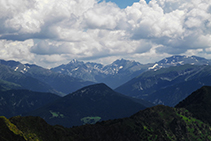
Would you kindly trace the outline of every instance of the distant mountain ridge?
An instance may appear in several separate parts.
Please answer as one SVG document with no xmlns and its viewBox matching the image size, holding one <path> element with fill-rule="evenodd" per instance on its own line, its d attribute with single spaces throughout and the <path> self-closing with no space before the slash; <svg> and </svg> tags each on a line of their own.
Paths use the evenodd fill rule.
<svg viewBox="0 0 211 141">
<path fill-rule="evenodd" d="M 164 59 L 159 61 L 155 63 L 147 64 L 141 64 L 137 62 L 123 59 L 117 60 L 110 64 L 105 66 L 101 64 L 97 63 L 84 62 L 76 60 L 73 60 L 67 64 L 59 66 L 55 68 L 50 69 L 46 69 L 36 65 L 24 64 L 19 63 L 21 62 L 0 60 L 0 66 L 2 67 L 0 79 L 0 83 L 6 90 L 12 88 L 20 88 L 29 89 L 34 91 L 49 92 L 55 93 L 63 96 L 67 94 L 75 91 L 83 87 L 96 83 L 104 83 L 113 89 L 118 87 L 122 85 L 145 72 L 150 71 L 156 71 L 163 68 L 168 68 L 172 66 L 180 66 L 188 64 L 195 65 L 210 65 L 211 61 L 204 58 L 199 57 L 195 56 L 186 56 L 176 55 Z M 8 70 L 6 71 L 5 66 Z M 5 74 L 3 77 L 3 72 Z M 7 76 L 11 76 L 10 78 Z M 166 77 L 162 77 L 165 79 Z"/>
<path fill-rule="evenodd" d="M 206 59 L 201 57 L 195 56 L 178 55 L 173 55 L 175 56 L 168 57 L 161 60 L 155 63 L 154 64 L 153 66 L 148 68 L 149 70 L 154 69 L 152 70 L 157 70 L 162 68 L 166 68 L 172 66 L 178 66 L 187 64 L 196 65 L 211 65 L 211 60 Z"/>
<path fill-rule="evenodd" d="M 211 66 L 209 65 L 200 65 L 202 66 L 186 64 L 184 65 L 174 66 L 166 68 L 162 68 L 157 70 L 150 70 L 143 73 L 139 76 L 129 81 L 116 89 L 115 90 L 120 93 L 133 97 L 141 98 L 149 101 L 154 103 L 155 104 L 162 104 L 170 106 L 174 106 L 179 102 L 185 98 L 191 93 L 197 89 L 205 85 L 211 85 Z"/>
<path fill-rule="evenodd" d="M 92 81 L 98 83 L 104 83 L 108 85 L 109 87 L 114 88 L 120 85 L 146 70 L 146 69 L 145 65 L 143 65 L 137 62 L 121 59 L 122 60 L 117 60 L 115 61 L 111 64 L 105 66 L 101 64 L 88 62 L 87 63 L 80 61 L 76 60 L 72 60 L 72 61 L 65 65 L 64 64 L 54 68 L 51 68 L 52 71 L 58 72 L 64 74 L 65 74 L 88 81 Z"/>
<path fill-rule="evenodd" d="M 19 63 L 21 62 L 0 60 L 0 67 L 2 67 L 1 71 L 0 69 L 1 74 L 0 75 L 0 79 L 14 83 L 20 86 L 20 88 L 25 89 L 34 90 L 32 91 L 49 92 L 55 93 L 62 96 L 63 96 L 85 86 L 93 84 L 93 82 L 84 81 L 81 79 L 72 77 L 68 75 L 57 73 L 52 71 L 48 69 L 46 69 L 36 65 L 24 64 Z M 9 69 L 6 72 L 5 69 Z M 1 77 L 4 74 L 5 77 Z M 13 74 L 12 76 L 10 75 Z M 14 77 L 17 76 L 19 77 Z"/>
<path fill-rule="evenodd" d="M 57 72 L 68 75 L 85 80 L 100 83 L 104 83 L 108 85 L 108 86 L 112 88 L 116 88 L 144 72 L 150 70 L 154 70 L 154 71 L 158 70 L 162 68 L 167 68 L 173 66 L 178 66 L 187 64 L 196 65 L 209 65 L 211 64 L 211 60 L 195 56 L 175 55 L 174 56 L 168 57 L 159 61 L 154 63 L 144 64 L 140 64 L 139 62 L 122 59 L 120 61 L 119 59 L 108 65 L 104 65 L 97 63 L 93 63 L 87 62 L 87 63 L 80 61 L 74 59 L 67 64 L 66 65 L 64 64 L 54 68 L 51 68 L 51 70 Z"/>
<path fill-rule="evenodd" d="M 50 86 L 43 82 L 39 81 L 39 80 L 29 76 L 25 75 L 22 73 L 14 71 L 13 69 L 8 66 L 1 64 L 0 65 L 0 76 L 1 90 L 18 89 L 27 89 L 35 91 L 45 92 L 49 92 L 56 93 L 58 92 Z"/>
</svg>

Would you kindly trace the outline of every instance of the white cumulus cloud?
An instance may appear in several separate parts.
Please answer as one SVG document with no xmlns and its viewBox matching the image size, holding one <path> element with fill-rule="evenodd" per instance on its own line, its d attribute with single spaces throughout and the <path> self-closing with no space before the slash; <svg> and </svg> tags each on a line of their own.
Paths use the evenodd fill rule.
<svg viewBox="0 0 211 141">
<path fill-rule="evenodd" d="M 55 65 L 62 63 L 66 63 L 74 58 L 88 60 L 100 60 L 113 61 L 114 58 L 124 58 L 140 60 L 144 63 L 154 59 L 149 59 L 151 55 L 156 59 L 173 54 L 182 54 L 203 55 L 209 57 L 211 52 L 211 0 L 189 0 L 185 1 L 179 0 L 153 0 L 148 3 L 142 0 L 124 9 L 120 9 L 116 4 L 104 1 L 99 3 L 97 0 L 62 0 L 58 1 L 54 0 L 0 0 L 0 37 L 1 59 L 13 59 L 27 62 L 33 62 L 44 66 Z M 144 61 L 143 57 L 148 58 Z"/>
</svg>

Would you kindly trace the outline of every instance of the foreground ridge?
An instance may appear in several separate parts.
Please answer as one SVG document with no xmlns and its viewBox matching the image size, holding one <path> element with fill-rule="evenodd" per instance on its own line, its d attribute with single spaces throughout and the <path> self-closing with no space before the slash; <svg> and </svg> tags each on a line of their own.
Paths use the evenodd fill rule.
<svg viewBox="0 0 211 141">
<path fill-rule="evenodd" d="M 175 108 L 159 105 L 154 107 L 145 109 L 145 110 L 139 112 L 128 118 L 124 118 L 120 119 L 104 121 L 91 125 L 89 124 L 77 127 L 70 128 L 66 128 L 58 125 L 52 126 L 46 123 L 42 118 L 29 116 L 27 117 L 21 117 L 19 116 L 8 119 L 1 117 L 1 122 L 9 128 L 11 124 L 15 126 L 19 134 L 12 132 L 9 133 L 10 138 L 12 134 L 14 139 L 27 140 L 41 140 L 45 141 L 50 140 L 54 141 L 63 140 L 127 140 L 191 140 L 211 140 L 211 130 L 210 126 L 197 119 L 192 117 L 192 114 L 185 109 L 181 108 Z M 6 131 L 8 135 L 8 131 L 2 130 L 3 127 L 1 125 L 1 138 Z M 5 140 L 11 140 L 9 137 Z"/>
</svg>

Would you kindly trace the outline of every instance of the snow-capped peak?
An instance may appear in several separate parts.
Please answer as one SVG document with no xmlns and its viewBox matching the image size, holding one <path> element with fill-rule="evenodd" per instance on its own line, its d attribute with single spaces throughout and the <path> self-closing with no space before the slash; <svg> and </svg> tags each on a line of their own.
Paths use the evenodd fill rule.
<svg viewBox="0 0 211 141">
<path fill-rule="evenodd" d="M 75 63 L 79 61 L 76 59 L 73 59 L 71 62 L 71 63 Z"/>
</svg>

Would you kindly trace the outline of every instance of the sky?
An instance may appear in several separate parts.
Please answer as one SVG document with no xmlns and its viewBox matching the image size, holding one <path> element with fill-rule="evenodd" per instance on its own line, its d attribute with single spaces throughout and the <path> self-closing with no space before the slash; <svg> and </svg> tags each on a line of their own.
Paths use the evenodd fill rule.
<svg viewBox="0 0 211 141">
<path fill-rule="evenodd" d="M 195 55 L 211 59 L 211 0 L 152 0 L 149 2 L 142 0 L 131 3 L 126 3 L 117 0 L 111 1 L 85 0 L 0 0 L 0 59 L 11 60 L 15 60 L 24 63 L 36 64 L 45 68 L 49 68 L 68 63 L 73 59 L 77 59 L 83 61 L 96 62 L 106 64 L 122 58 L 137 61 L 143 64 L 159 61 L 159 60 L 172 55 Z"/>
<path fill-rule="evenodd" d="M 134 4 L 132 3 L 139 2 L 139 0 L 106 0 L 106 2 L 112 2 L 118 5 L 118 7 L 122 9 L 128 7 L 126 6 L 131 6 Z M 146 0 L 146 1 L 148 4 L 150 0 Z M 104 1 L 102 0 L 99 2 Z"/>
</svg>

